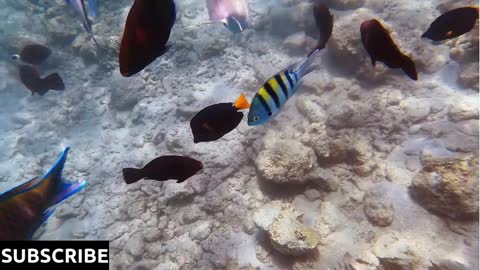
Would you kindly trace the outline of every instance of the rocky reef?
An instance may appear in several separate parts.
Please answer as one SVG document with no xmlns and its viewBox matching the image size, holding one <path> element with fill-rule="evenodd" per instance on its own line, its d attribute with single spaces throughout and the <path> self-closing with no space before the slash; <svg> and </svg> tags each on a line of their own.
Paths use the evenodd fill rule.
<svg viewBox="0 0 480 270">
<path fill-rule="evenodd" d="M 111 269 L 245 269 L 347 269 L 351 270 L 478 269 L 478 159 L 479 151 L 478 29 L 442 44 L 433 44 L 419 37 L 437 16 L 455 6 L 473 4 L 471 0 L 389 0 L 327 0 L 336 21 L 332 37 L 315 62 L 316 69 L 303 79 L 301 87 L 272 122 L 264 126 L 249 127 L 245 119 L 236 129 L 216 142 L 195 144 L 188 123 L 196 112 L 214 103 L 231 102 L 244 92 L 250 100 L 266 79 L 303 57 L 314 46 L 318 37 L 312 12 L 312 1 L 249 0 L 252 25 L 239 35 L 233 35 L 221 24 L 202 24 L 209 19 L 205 1 L 179 0 L 177 22 L 172 33 L 172 48 L 135 77 L 123 78 L 118 71 L 118 43 L 132 1 L 99 1 L 99 16 L 92 20 L 92 28 L 101 49 L 97 49 L 73 10 L 62 1 L 21 1 L 5 0 L 1 10 L 5 26 L 0 31 L 0 46 L 4 52 L 13 53 L 27 40 L 49 44 L 53 54 L 42 67 L 43 72 L 58 71 L 65 81 L 66 90 L 35 97 L 16 80 L 16 65 L 8 59 L 0 59 L 0 151 L 0 191 L 44 172 L 65 145 L 71 146 L 69 164 L 64 173 L 68 179 L 85 179 L 89 182 L 83 191 L 60 206 L 54 215 L 36 235 L 36 239 L 109 239 L 111 249 Z M 360 40 L 359 23 L 370 18 L 382 19 L 403 51 L 413 58 L 419 72 L 419 81 L 410 80 L 401 70 L 388 68 L 379 62 L 374 68 Z M 148 159 L 167 154 L 188 155 L 202 160 L 206 166 L 201 172 L 184 183 L 143 181 L 127 186 L 122 177 L 122 167 L 143 166 Z"/>
</svg>

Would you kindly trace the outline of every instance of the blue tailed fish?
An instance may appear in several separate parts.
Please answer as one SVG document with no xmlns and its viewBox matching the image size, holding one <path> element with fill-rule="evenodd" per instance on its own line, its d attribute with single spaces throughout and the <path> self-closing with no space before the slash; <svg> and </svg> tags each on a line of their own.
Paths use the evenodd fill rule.
<svg viewBox="0 0 480 270">
<path fill-rule="evenodd" d="M 90 34 L 91 34 L 94 41 L 97 46 L 98 46 L 98 44 L 93 34 L 93 32 L 89 21 L 88 18 L 87 12 L 85 8 L 85 4 L 83 0 L 65 0 L 65 2 L 73 6 L 77 13 L 81 16 L 83 25 L 86 31 Z"/>
<path fill-rule="evenodd" d="M 261 88 L 257 92 L 252 101 L 248 117 L 248 125 L 251 126 L 265 124 L 276 116 L 289 99 L 297 90 L 300 83 L 300 79 L 312 71 L 311 66 L 316 56 L 320 51 L 322 49 L 315 49 L 304 59 L 291 65 L 267 80 Z"/>
<path fill-rule="evenodd" d="M 73 195 L 77 193 L 85 187 L 87 181 L 77 182 L 68 182 L 62 177 L 62 173 L 69 149 L 67 146 L 52 168 L 42 177 L 36 177 L 18 186 L 0 194 L 0 241 L 7 240 L 31 240 L 38 229 L 53 213 L 56 205 Z"/>
</svg>

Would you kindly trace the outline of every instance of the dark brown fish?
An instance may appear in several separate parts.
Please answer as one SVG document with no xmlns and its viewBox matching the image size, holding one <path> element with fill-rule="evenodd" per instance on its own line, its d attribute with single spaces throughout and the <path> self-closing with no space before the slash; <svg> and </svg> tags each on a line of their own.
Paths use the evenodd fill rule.
<svg viewBox="0 0 480 270">
<path fill-rule="evenodd" d="M 316 48 L 320 49 L 324 49 L 326 45 L 331 36 L 333 29 L 333 23 L 334 19 L 327 6 L 317 0 L 314 6 L 314 16 L 317 27 L 320 33 L 320 38 Z"/>
<path fill-rule="evenodd" d="M 371 58 L 372 64 L 374 67 L 377 60 L 383 63 L 390 68 L 401 68 L 411 79 L 416 80 L 418 79 L 415 63 L 408 56 L 403 54 L 398 48 L 398 47 L 392 39 L 389 33 L 377 19 L 363 21 L 360 28 L 361 34 L 361 39 L 364 46 Z"/>
<path fill-rule="evenodd" d="M 203 109 L 199 112 L 191 119 L 190 124 L 194 139 L 194 143 L 215 141 L 221 138 L 226 134 L 230 132 L 237 127 L 243 118 L 244 114 L 238 110 L 243 109 L 248 109 L 250 106 L 243 93 L 235 103 L 220 103 L 209 106 Z"/>
<path fill-rule="evenodd" d="M 27 65 L 19 65 L 19 76 L 21 81 L 32 93 L 33 96 L 36 93 L 42 96 L 50 90 L 56 90 L 60 91 L 65 89 L 65 87 L 62 79 L 58 73 L 54 73 L 50 74 L 44 78 L 41 78 L 39 72 L 34 67 Z"/>
<path fill-rule="evenodd" d="M 21 50 L 18 55 L 13 55 L 12 58 L 15 59 L 19 58 L 21 60 L 26 63 L 32 64 L 34 65 L 38 65 L 42 63 L 51 55 L 52 51 L 46 46 L 38 44 L 31 44 L 24 46 Z"/>
<path fill-rule="evenodd" d="M 135 0 L 129 12 L 124 29 L 120 46 L 119 59 L 120 73 L 125 77 L 129 77 L 139 72 L 151 63 L 157 58 L 167 52 L 170 47 L 167 43 L 170 37 L 171 31 L 176 19 L 176 10 L 174 0 L 159 1 L 155 0 Z"/>
<path fill-rule="evenodd" d="M 123 172 L 124 181 L 128 184 L 134 183 L 142 179 L 147 179 L 159 181 L 177 180 L 177 183 L 181 183 L 194 175 L 203 168 L 202 162 L 188 157 L 172 155 L 167 156 L 163 156 L 156 158 L 151 161 L 141 169 L 133 168 L 124 168 L 122 172 Z"/>
<path fill-rule="evenodd" d="M 473 29 L 479 17 L 479 7 L 462 7 L 455 9 L 451 10 L 441 15 L 433 21 L 425 33 L 420 37 L 430 39 L 433 41 L 442 41 L 458 37 L 466 33 L 467 33 Z"/>
</svg>

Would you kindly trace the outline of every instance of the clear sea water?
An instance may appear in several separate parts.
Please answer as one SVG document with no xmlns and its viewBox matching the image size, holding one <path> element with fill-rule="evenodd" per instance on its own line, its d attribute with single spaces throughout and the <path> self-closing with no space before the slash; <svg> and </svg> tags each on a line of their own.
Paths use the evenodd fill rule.
<svg viewBox="0 0 480 270">
<path fill-rule="evenodd" d="M 411 199 L 408 188 L 422 168 L 421 158 L 428 152 L 437 157 L 478 156 L 478 23 L 471 33 L 443 44 L 434 44 L 418 38 L 431 22 L 445 10 L 456 5 L 469 5 L 473 1 L 409 0 L 326 1 L 335 17 L 332 38 L 316 62 L 316 69 L 304 79 L 301 87 L 271 123 L 256 127 L 247 126 L 246 116 L 236 129 L 216 142 L 193 144 L 189 122 L 194 114 L 208 105 L 234 101 L 241 92 L 250 100 L 265 81 L 272 75 L 306 56 L 318 38 L 310 0 L 249 0 L 250 28 L 235 36 L 221 24 L 209 24 L 206 3 L 202 0 L 177 0 L 177 20 L 170 39 L 173 48 L 136 75 L 126 78 L 119 75 L 118 48 L 127 15 L 133 0 L 99 1 L 98 17 L 90 17 L 94 34 L 102 49 L 97 50 L 73 8 L 61 0 L 0 0 L 0 47 L 0 192 L 48 171 L 66 146 L 71 147 L 63 175 L 70 181 L 87 180 L 86 188 L 58 206 L 55 213 L 35 235 L 38 240 L 90 239 L 110 241 L 111 269 L 334 269 L 420 269 L 447 261 L 461 268 L 431 268 L 427 269 L 478 269 L 478 220 L 460 222 L 429 212 Z M 254 214 L 264 205 L 277 199 L 304 212 L 301 222 L 319 232 L 322 239 L 314 255 L 297 257 L 284 255 L 273 247 L 266 232 L 255 225 Z M 359 24 L 367 18 L 379 18 L 390 27 L 403 50 L 411 55 L 417 66 L 419 81 L 412 81 L 400 70 L 389 70 L 379 62 L 374 69 L 360 39 Z M 127 186 L 122 177 L 122 168 L 142 166 L 155 157 L 171 154 L 187 155 L 203 161 L 205 169 L 184 183 L 145 181 Z M 30 41 L 48 45 L 53 53 L 39 68 L 43 76 L 58 71 L 67 87 L 64 91 L 50 91 L 43 96 L 34 95 L 18 81 L 18 64 L 9 57 Z M 364 197 L 375 188 L 393 205 L 393 222 L 386 227 L 375 226 L 366 218 Z M 267 177 L 280 171 L 292 183 L 280 184 Z M 322 149 L 331 153 L 322 157 Z"/>
</svg>

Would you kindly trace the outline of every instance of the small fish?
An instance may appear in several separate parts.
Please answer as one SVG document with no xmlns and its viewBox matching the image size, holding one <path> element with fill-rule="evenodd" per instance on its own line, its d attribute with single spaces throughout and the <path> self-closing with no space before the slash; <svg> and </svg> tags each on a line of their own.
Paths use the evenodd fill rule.
<svg viewBox="0 0 480 270">
<path fill-rule="evenodd" d="M 264 124 L 274 118 L 280 111 L 283 106 L 296 92 L 300 83 L 301 78 L 313 71 L 311 67 L 315 57 L 321 50 L 319 49 L 315 49 L 303 60 L 293 64 L 272 77 L 258 90 L 251 103 L 251 107 L 248 116 L 248 125 L 251 126 Z"/>
<path fill-rule="evenodd" d="M 39 44 L 30 44 L 25 46 L 20 50 L 19 54 L 15 54 L 11 56 L 13 60 L 17 60 L 19 59 L 24 62 L 27 63 L 34 65 L 38 65 L 43 63 L 51 54 L 52 53 L 51 49 L 46 46 Z"/>
<path fill-rule="evenodd" d="M 21 81 L 32 93 L 32 95 L 37 94 L 42 96 L 50 90 L 56 90 L 60 91 L 65 89 L 65 87 L 62 79 L 58 73 L 54 73 L 50 74 L 44 78 L 41 78 L 38 70 L 31 66 L 27 65 L 19 65 L 19 76 Z"/>
<path fill-rule="evenodd" d="M 323 49 L 326 45 L 332 34 L 333 29 L 333 25 L 334 19 L 333 14 L 331 14 L 327 6 L 317 1 L 314 6 L 314 16 L 317 27 L 320 33 L 320 38 L 317 45 L 317 49 Z"/>
<path fill-rule="evenodd" d="M 84 0 L 65 0 L 65 2 L 73 6 L 74 8 L 82 19 L 82 22 L 85 29 L 89 34 L 91 34 L 94 41 L 97 46 L 98 46 L 98 44 L 93 34 L 93 33 L 90 22 L 89 23 L 87 12 L 85 6 Z"/>
<path fill-rule="evenodd" d="M 190 124 L 194 139 L 194 143 L 215 141 L 221 138 L 226 134 L 230 132 L 237 127 L 243 118 L 244 114 L 238 110 L 248 109 L 250 106 L 245 96 L 242 93 L 235 103 L 220 103 L 209 106 L 203 109 L 199 112 L 191 119 Z"/>
<path fill-rule="evenodd" d="M 35 177 L 18 186 L 0 194 L 0 241 L 23 240 L 31 240 L 38 229 L 53 213 L 57 205 L 68 198 L 82 190 L 86 185 L 86 181 L 78 182 L 68 182 L 63 178 L 62 173 L 69 149 L 69 147 L 66 147 L 54 166 L 42 177 Z"/>
<path fill-rule="evenodd" d="M 462 7 L 455 9 L 451 10 L 441 15 L 432 22 L 428 29 L 421 37 L 430 39 L 433 41 L 442 41 L 458 37 L 462 35 L 471 31 L 474 27 L 479 17 L 479 7 Z"/>
<path fill-rule="evenodd" d="M 202 169 L 203 169 L 203 164 L 199 161 L 188 157 L 172 155 L 167 156 L 163 156 L 155 158 L 142 168 L 141 169 L 133 168 L 123 168 L 123 177 L 126 184 L 131 184 L 143 179 L 149 179 L 158 181 L 177 180 L 177 183 L 181 183 L 194 175 Z"/>
<path fill-rule="evenodd" d="M 170 37 L 171 30 L 176 20 L 176 7 L 173 0 L 158 1 L 148 0 L 135 0 L 129 12 L 125 25 L 123 35 L 121 40 L 119 56 L 119 63 L 120 73 L 125 77 L 129 77 L 139 72 L 159 57 L 166 53 L 172 45 L 167 44 Z"/>
<path fill-rule="evenodd" d="M 248 20 L 248 6 L 246 0 L 207 0 L 207 7 L 209 14 L 210 21 L 214 23 L 217 22 L 223 23 L 225 27 L 235 34 L 243 32 L 247 28 L 249 24 Z"/>
<path fill-rule="evenodd" d="M 361 34 L 361 39 L 364 46 L 371 58 L 372 65 L 375 66 L 377 60 L 382 62 L 390 68 L 401 68 L 411 79 L 416 80 L 418 79 L 415 63 L 408 56 L 403 54 L 392 39 L 389 33 L 377 19 L 363 21 L 360 28 Z"/>
<path fill-rule="evenodd" d="M 88 4 L 90 12 L 92 17 L 97 17 L 97 0 L 88 0 Z"/>
</svg>

